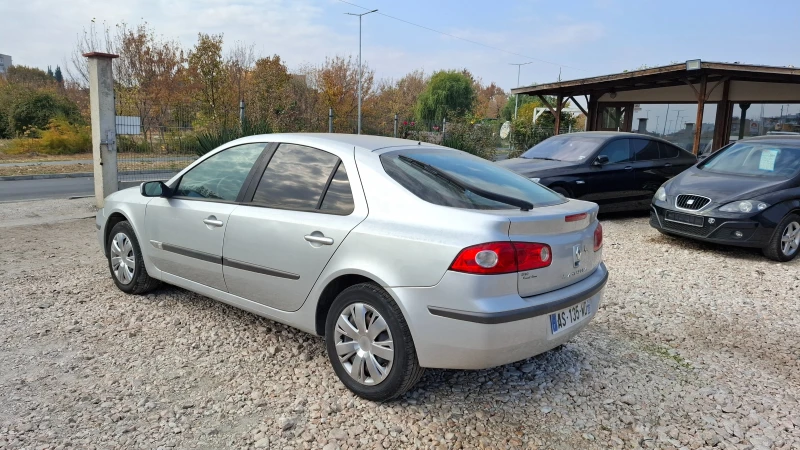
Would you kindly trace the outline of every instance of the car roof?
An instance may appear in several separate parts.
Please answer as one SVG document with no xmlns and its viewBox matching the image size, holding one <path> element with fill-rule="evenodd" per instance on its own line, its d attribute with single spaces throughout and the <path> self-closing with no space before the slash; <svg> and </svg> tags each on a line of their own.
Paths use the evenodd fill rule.
<svg viewBox="0 0 800 450">
<path fill-rule="evenodd" d="M 628 132 L 608 131 L 585 131 L 581 132 L 575 132 L 557 135 L 552 137 L 563 137 L 579 135 L 582 136 L 604 138 L 605 140 L 609 140 L 613 138 L 632 138 L 656 140 L 662 142 L 675 146 L 675 144 L 663 138 L 646 134 Z"/>
<path fill-rule="evenodd" d="M 419 141 L 389 137 L 366 135 L 345 134 L 333 133 L 277 133 L 271 134 L 251 136 L 242 139 L 250 141 L 282 142 L 313 146 L 328 143 L 352 146 L 357 150 L 370 152 L 391 147 L 400 147 L 419 146 Z M 425 147 L 441 147 L 434 144 L 424 143 Z"/>
<path fill-rule="evenodd" d="M 768 143 L 793 144 L 800 145 L 800 135 L 765 135 L 761 136 L 747 137 L 739 142 L 746 142 L 755 141 Z"/>
</svg>

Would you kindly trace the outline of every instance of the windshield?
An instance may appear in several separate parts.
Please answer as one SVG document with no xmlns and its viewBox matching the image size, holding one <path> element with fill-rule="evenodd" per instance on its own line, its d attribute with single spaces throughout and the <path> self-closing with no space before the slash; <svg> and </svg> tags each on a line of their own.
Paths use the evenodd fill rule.
<svg viewBox="0 0 800 450">
<path fill-rule="evenodd" d="M 800 168 L 800 149 L 797 145 L 791 146 L 787 144 L 750 142 L 744 141 L 733 145 L 713 156 L 698 166 L 699 169 L 715 173 L 783 178 L 788 178 L 796 174 Z"/>
<path fill-rule="evenodd" d="M 565 199 L 559 195 L 526 178 L 490 162 L 461 151 L 430 149 L 409 149 L 395 151 L 381 155 L 381 162 L 387 174 L 409 191 L 425 201 L 439 205 L 470 209 L 520 209 L 512 205 L 489 198 L 469 190 L 468 185 L 480 190 L 528 202 L 535 206 L 546 206 L 563 203 Z M 431 166 L 432 170 L 427 170 L 415 161 Z M 445 176 L 437 175 L 437 171 L 442 172 Z"/>
<path fill-rule="evenodd" d="M 573 162 L 581 162 L 589 158 L 606 139 L 606 137 L 573 135 L 563 135 L 549 138 L 536 145 L 521 155 L 522 158 L 533 159 L 546 159 Z"/>
</svg>

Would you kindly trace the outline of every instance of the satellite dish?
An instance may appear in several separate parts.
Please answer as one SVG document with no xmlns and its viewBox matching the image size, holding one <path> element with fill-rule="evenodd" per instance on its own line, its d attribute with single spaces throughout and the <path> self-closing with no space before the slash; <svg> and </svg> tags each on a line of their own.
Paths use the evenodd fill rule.
<svg viewBox="0 0 800 450">
<path fill-rule="evenodd" d="M 501 127 L 500 132 L 500 137 L 501 139 L 505 139 L 509 136 L 511 129 L 511 125 L 510 121 L 506 121 Z"/>
</svg>

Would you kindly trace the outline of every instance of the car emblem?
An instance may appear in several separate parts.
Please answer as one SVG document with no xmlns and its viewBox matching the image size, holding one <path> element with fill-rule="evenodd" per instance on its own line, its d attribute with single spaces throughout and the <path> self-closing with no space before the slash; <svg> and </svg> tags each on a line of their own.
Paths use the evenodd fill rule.
<svg viewBox="0 0 800 450">
<path fill-rule="evenodd" d="M 692 205 L 694 203 L 694 199 L 691 199 L 687 200 L 687 205 Z"/>
<path fill-rule="evenodd" d="M 573 248 L 573 255 L 574 267 L 579 267 L 582 258 L 583 252 L 582 245 L 575 245 Z"/>
</svg>

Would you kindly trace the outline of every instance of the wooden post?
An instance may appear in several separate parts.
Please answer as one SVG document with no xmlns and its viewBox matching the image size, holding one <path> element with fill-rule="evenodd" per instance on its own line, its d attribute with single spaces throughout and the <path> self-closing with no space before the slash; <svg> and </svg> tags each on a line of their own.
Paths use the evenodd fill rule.
<svg viewBox="0 0 800 450">
<path fill-rule="evenodd" d="M 715 120 L 714 136 L 712 146 L 712 152 L 717 150 L 728 143 L 729 137 L 728 133 L 729 127 L 728 123 L 731 118 L 729 112 L 729 93 L 730 81 L 726 79 L 723 84 L 723 89 L 721 101 L 717 105 L 717 110 Z"/>
<path fill-rule="evenodd" d="M 560 132 L 560 115 L 562 108 L 563 98 L 561 94 L 560 93 L 557 97 L 557 102 L 555 116 L 555 126 L 554 135 L 558 135 Z"/>
<path fill-rule="evenodd" d="M 589 98 L 587 105 L 588 110 L 587 123 L 586 131 L 593 131 L 597 130 L 598 112 L 598 105 L 597 96 L 591 95 Z"/>
<path fill-rule="evenodd" d="M 695 126 L 695 130 L 693 148 L 693 154 L 698 155 L 699 151 L 702 129 L 703 112 L 705 103 L 707 81 L 707 77 L 704 75 L 701 82 L 700 90 L 698 94 L 697 112 Z"/>
</svg>

